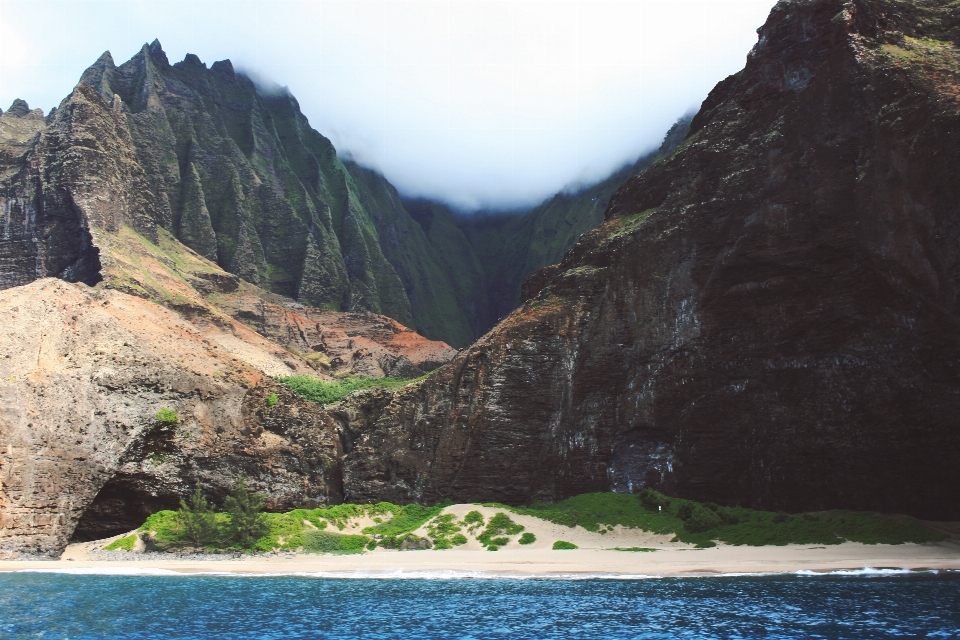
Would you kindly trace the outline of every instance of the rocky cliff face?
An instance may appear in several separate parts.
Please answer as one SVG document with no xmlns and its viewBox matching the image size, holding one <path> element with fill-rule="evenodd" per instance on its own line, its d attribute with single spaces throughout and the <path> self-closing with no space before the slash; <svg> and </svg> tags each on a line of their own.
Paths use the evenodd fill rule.
<svg viewBox="0 0 960 640">
<path fill-rule="evenodd" d="M 357 418 L 350 426 L 354 448 L 345 458 L 344 478 L 353 499 L 528 501 L 560 498 L 590 490 L 632 491 L 648 485 L 691 498 L 774 509 L 812 510 L 836 507 L 902 512 L 937 519 L 960 519 L 960 330 L 957 297 L 960 292 L 960 185 L 952 175 L 960 160 L 960 52 L 960 14 L 953 3 L 882 0 L 786 0 L 776 5 L 744 70 L 719 84 L 709 95 L 679 150 L 624 185 L 612 198 L 603 225 L 585 235 L 561 262 L 527 280 L 525 304 L 418 389 L 352 399 Z"/>
<path fill-rule="evenodd" d="M 0 554 L 58 554 L 68 541 L 97 538 L 130 530 L 155 510 L 172 507 L 200 481 L 215 498 L 222 498 L 240 474 L 269 496 L 271 509 L 342 501 L 341 421 L 271 381 L 274 376 L 305 374 L 419 375 L 449 360 L 456 352 L 444 343 L 429 341 L 391 319 L 368 312 L 344 314 L 316 310 L 259 289 L 181 244 L 164 225 L 163 202 L 151 188 L 131 135 L 130 114 L 117 94 L 109 101 L 83 82 L 47 119 L 21 102 L 0 116 L 0 305 L 0 488 Z M 176 425 L 158 424 L 156 413 L 170 407 L 180 418 Z M 279 402 L 267 407 L 266 399 L 275 392 Z M 262 321 L 251 323 L 251 307 Z"/>
<path fill-rule="evenodd" d="M 213 495 L 223 497 L 240 474 L 250 478 L 252 486 L 268 494 L 272 508 L 340 502 L 342 495 L 339 424 L 322 410 L 278 385 L 174 313 L 141 298 L 114 291 L 99 291 L 53 279 L 46 279 L 0 292 L 4 321 L 0 327 L 0 549 L 5 554 L 57 554 L 70 539 L 94 539 L 136 528 L 150 512 L 175 506 L 200 480 Z M 174 425 L 157 423 L 156 414 L 162 407 L 174 410 L 180 420 Z M 276 392 L 279 401 L 268 408 L 266 398 Z"/>
</svg>

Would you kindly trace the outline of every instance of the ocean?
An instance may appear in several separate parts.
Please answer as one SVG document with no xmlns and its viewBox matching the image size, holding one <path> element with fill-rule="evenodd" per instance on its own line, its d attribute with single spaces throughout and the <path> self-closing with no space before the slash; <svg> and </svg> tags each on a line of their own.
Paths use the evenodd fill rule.
<svg viewBox="0 0 960 640">
<path fill-rule="evenodd" d="M 383 577 L 339 577 L 308 575 L 249 576 L 220 574 L 186 575 L 159 571 L 108 575 L 84 573 L 0 573 L 0 638 L 99 639 L 449 638 L 468 639 L 507 638 L 582 639 L 665 638 L 960 638 L 960 572 L 909 572 L 862 570 L 825 574 L 737 575 L 716 577 L 619 579 L 487 578 L 448 574 L 406 574 Z"/>
</svg>

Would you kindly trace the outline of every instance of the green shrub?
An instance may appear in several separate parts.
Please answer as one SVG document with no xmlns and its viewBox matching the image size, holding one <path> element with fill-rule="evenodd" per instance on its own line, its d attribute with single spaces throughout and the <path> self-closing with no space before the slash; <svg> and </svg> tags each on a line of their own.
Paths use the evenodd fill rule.
<svg viewBox="0 0 960 640">
<path fill-rule="evenodd" d="M 733 545 L 838 544 L 847 540 L 869 544 L 919 543 L 943 540 L 945 536 L 926 529 L 921 522 L 906 516 L 889 516 L 866 512 L 835 511 L 780 517 L 775 513 L 736 507 L 709 506 L 672 497 L 671 511 L 652 511 L 643 505 L 637 495 L 606 493 L 582 494 L 558 503 L 518 507 L 495 504 L 490 505 L 505 512 L 490 518 L 491 530 L 481 533 L 489 543 L 522 532 L 522 527 L 507 516 L 510 512 L 526 514 L 569 527 L 581 526 L 590 531 L 608 531 L 616 525 L 672 536 L 673 541 L 693 544 L 700 548 L 714 546 L 714 540 Z M 323 508 L 294 510 L 284 514 L 274 513 L 262 514 L 270 530 L 246 548 L 254 550 L 295 549 L 304 545 L 304 537 L 313 526 L 320 530 L 332 524 L 343 531 L 349 519 L 365 516 L 391 518 L 363 531 L 386 536 L 379 546 L 389 549 L 413 549 L 430 548 L 431 540 L 411 533 L 430 520 L 438 535 L 434 542 L 440 549 L 465 544 L 468 538 L 460 532 L 449 535 L 455 527 L 472 524 L 471 534 L 485 521 L 479 511 L 470 511 L 459 524 L 454 518 L 440 515 L 441 507 L 403 506 L 383 502 L 368 505 L 344 504 Z M 184 520 L 177 511 L 161 511 L 150 516 L 139 531 L 152 534 L 143 537 L 149 548 L 168 549 L 192 543 L 185 534 Z M 227 534 L 231 528 L 231 517 L 224 513 L 213 512 L 213 527 L 223 534 L 205 546 L 240 547 Z M 687 517 L 687 522 L 677 517 L 681 510 Z M 702 532 L 703 520 L 712 527 Z"/>
<path fill-rule="evenodd" d="M 504 535 L 515 535 L 523 531 L 524 527 L 514 522 L 504 513 L 498 512 L 489 521 L 484 531 L 476 537 L 481 544 L 487 545 L 494 544 L 500 546 L 506 545 L 510 539 L 503 537 L 496 537 Z"/>
<path fill-rule="evenodd" d="M 693 503 L 687 502 L 679 507 L 678 511 L 678 515 L 682 521 L 686 521 L 690 519 L 693 514 L 695 506 Z"/>
<path fill-rule="evenodd" d="M 177 514 L 181 524 L 182 535 L 185 540 L 199 547 L 206 547 L 222 540 L 222 535 L 216 513 L 203 495 L 201 484 L 198 483 L 189 503 L 181 499 L 180 504 L 181 506 Z"/>
<path fill-rule="evenodd" d="M 127 551 L 132 551 L 134 548 L 138 537 L 135 533 L 118 539 L 105 546 L 103 549 L 106 551 L 120 550 Z"/>
<path fill-rule="evenodd" d="M 739 518 L 736 514 L 729 510 L 725 509 L 721 509 L 716 512 L 722 522 L 726 525 L 734 525 L 739 523 Z"/>
<path fill-rule="evenodd" d="M 465 515 L 463 521 L 468 527 L 477 526 L 482 526 L 484 522 L 484 517 L 480 512 L 476 510 L 472 510 Z"/>
<path fill-rule="evenodd" d="M 376 540 L 373 539 L 372 538 L 366 546 L 368 550 L 372 551 L 376 549 L 378 544 Z"/>
<path fill-rule="evenodd" d="M 500 547 L 495 544 L 490 544 L 485 547 L 489 551 L 498 551 Z"/>
<path fill-rule="evenodd" d="M 644 507 L 651 511 L 656 511 L 665 510 L 669 507 L 670 501 L 665 495 L 648 487 L 642 490 L 638 495 L 639 500 Z"/>
<path fill-rule="evenodd" d="M 404 550 L 411 550 L 428 549 L 432 547 L 432 544 L 428 538 L 422 538 L 411 533 L 407 533 L 399 536 L 386 536 L 378 542 L 380 546 L 387 549 Z"/>
<path fill-rule="evenodd" d="M 528 532 L 523 533 L 518 542 L 519 544 L 524 545 L 532 544 L 536 541 L 536 537 L 532 532 Z"/>
<path fill-rule="evenodd" d="M 554 550 L 567 550 L 578 549 L 579 547 L 573 543 L 561 540 L 556 540 L 551 548 Z"/>
<path fill-rule="evenodd" d="M 693 508 L 690 518 L 686 519 L 685 525 L 687 530 L 693 533 L 698 533 L 705 532 L 723 524 L 720 518 L 715 512 L 698 505 Z"/>
<path fill-rule="evenodd" d="M 277 403 L 278 397 L 276 393 L 273 393 L 267 398 L 266 403 L 267 407 L 272 407 Z"/>
<path fill-rule="evenodd" d="M 322 405 L 337 402 L 350 393 L 360 390 L 375 387 L 383 387 L 387 388 L 398 387 L 410 383 L 414 379 L 396 378 L 354 377 L 331 381 L 327 381 L 308 375 L 297 375 L 277 378 L 277 380 L 302 397 Z"/>
<path fill-rule="evenodd" d="M 456 516 L 452 514 L 444 514 L 434 518 L 428 528 L 428 532 L 432 538 L 443 538 L 448 537 L 460 531 L 461 527 L 456 522 Z"/>
<path fill-rule="evenodd" d="M 410 504 L 402 507 L 390 505 L 394 516 L 389 520 L 363 529 L 363 533 L 372 534 L 378 534 L 386 536 L 396 536 L 411 532 L 419 528 L 425 523 L 438 515 L 443 507 L 436 506 L 432 507 L 427 507 L 415 504 Z"/>
<path fill-rule="evenodd" d="M 165 407 L 159 410 L 156 414 L 156 422 L 162 425 L 176 425 L 178 422 L 178 416 L 174 411 Z"/>
<path fill-rule="evenodd" d="M 244 476 L 240 476 L 237 480 L 234 487 L 224 503 L 224 507 L 230 518 L 231 538 L 237 542 L 242 548 L 250 548 L 260 538 L 268 533 L 269 529 L 262 511 L 266 503 L 266 496 L 258 493 L 251 493 L 247 487 Z"/>
<path fill-rule="evenodd" d="M 308 553 L 361 553 L 371 540 L 367 536 L 343 534 L 319 530 L 313 530 L 303 533 L 303 550 Z"/>
<path fill-rule="evenodd" d="M 450 537 L 456 534 L 464 537 L 460 533 L 461 527 L 456 521 L 456 516 L 453 514 L 444 514 L 438 516 L 431 521 L 427 529 L 429 537 L 433 540 L 435 549 L 450 549 L 454 545 Z M 441 504 L 436 506 L 443 508 Z"/>
</svg>

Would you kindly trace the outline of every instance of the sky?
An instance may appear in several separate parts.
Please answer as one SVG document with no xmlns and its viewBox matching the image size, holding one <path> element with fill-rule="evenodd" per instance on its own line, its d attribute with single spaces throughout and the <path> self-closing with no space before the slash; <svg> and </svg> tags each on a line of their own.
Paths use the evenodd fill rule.
<svg viewBox="0 0 960 640">
<path fill-rule="evenodd" d="M 172 63 L 193 52 L 208 65 L 225 58 L 252 76 L 287 86 L 314 127 L 333 141 L 340 154 L 383 173 L 405 196 L 441 200 L 463 211 L 529 207 L 557 193 L 593 183 L 657 146 L 675 119 L 697 109 L 715 83 L 741 69 L 775 0 L 509 0 L 0 0 L 0 107 L 6 109 L 16 97 L 47 111 L 68 95 L 86 68 L 108 49 L 118 65 L 133 56 L 143 44 L 158 38 Z"/>
</svg>

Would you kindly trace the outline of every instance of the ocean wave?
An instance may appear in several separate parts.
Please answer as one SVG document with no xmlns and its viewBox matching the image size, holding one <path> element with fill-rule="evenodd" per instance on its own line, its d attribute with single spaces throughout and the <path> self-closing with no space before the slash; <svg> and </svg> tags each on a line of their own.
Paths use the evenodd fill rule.
<svg viewBox="0 0 960 640">
<path fill-rule="evenodd" d="M 880 568 L 864 567 L 859 569 L 841 569 L 825 571 L 801 570 L 795 571 L 793 575 L 804 576 L 812 576 L 816 577 L 823 576 L 877 576 L 881 577 L 886 576 L 917 574 L 938 574 L 940 570 L 930 569 L 888 568 Z"/>
<path fill-rule="evenodd" d="M 212 576 L 251 578 L 293 577 L 317 579 L 382 580 L 549 580 L 573 581 L 596 580 L 637 580 L 723 578 L 747 578 L 773 576 L 823 577 L 828 576 L 872 577 L 887 577 L 909 575 L 936 575 L 942 571 L 933 569 L 885 568 L 864 567 L 857 569 L 842 569 L 822 571 L 804 570 L 777 572 L 742 572 L 669 574 L 573 573 L 536 573 L 446 570 L 406 570 L 294 571 L 185 571 L 152 567 L 106 566 L 105 567 L 35 568 L 15 570 L 16 573 L 46 573 L 76 575 L 133 576 L 173 576 L 177 577 Z M 944 569 L 942 573 L 955 573 Z"/>
<path fill-rule="evenodd" d="M 174 576 L 189 575 L 174 570 L 148 567 L 108 566 L 107 567 L 41 568 L 19 569 L 14 573 L 46 573 L 80 575 L 104 575 L 135 576 L 139 575 L 150 576 L 170 575 Z"/>
</svg>

